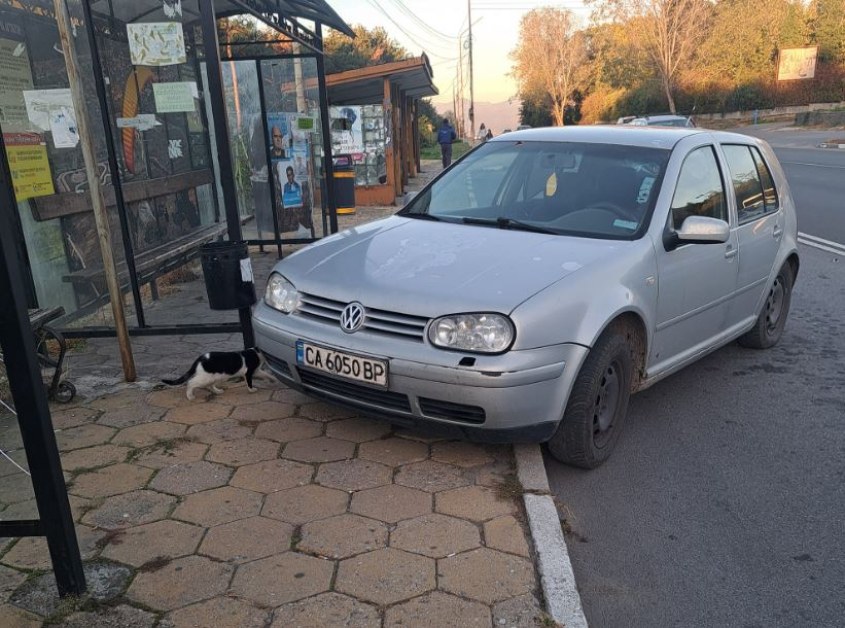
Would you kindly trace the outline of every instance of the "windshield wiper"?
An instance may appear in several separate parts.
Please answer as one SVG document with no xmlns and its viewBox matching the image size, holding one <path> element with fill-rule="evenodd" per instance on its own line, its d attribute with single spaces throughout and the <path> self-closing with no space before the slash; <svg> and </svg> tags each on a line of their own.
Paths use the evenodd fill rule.
<svg viewBox="0 0 845 628">
<path fill-rule="evenodd" d="M 440 221 L 444 220 L 441 217 L 433 215 L 429 213 L 421 213 L 409 212 L 405 213 L 399 212 L 397 215 L 404 217 L 420 219 L 435 221 Z"/>
<path fill-rule="evenodd" d="M 538 233 L 549 234 L 559 234 L 557 230 L 547 228 L 505 217 L 498 217 L 494 219 L 471 217 L 463 217 L 462 222 L 466 224 L 474 224 L 491 226 L 495 226 L 501 229 L 507 229 L 520 230 Z"/>
</svg>

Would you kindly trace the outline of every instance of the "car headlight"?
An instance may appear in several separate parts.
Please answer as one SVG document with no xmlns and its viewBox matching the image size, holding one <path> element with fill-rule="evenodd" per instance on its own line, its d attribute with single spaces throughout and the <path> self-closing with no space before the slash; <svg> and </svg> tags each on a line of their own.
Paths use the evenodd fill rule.
<svg viewBox="0 0 845 628">
<path fill-rule="evenodd" d="M 266 289 L 264 299 L 265 303 L 269 306 L 284 313 L 290 313 L 296 309 L 299 303 L 299 297 L 298 292 L 292 283 L 277 273 L 273 273 L 270 277 Z"/>
<path fill-rule="evenodd" d="M 500 314 L 488 313 L 474 313 L 472 314 L 460 314 L 442 317 L 434 320 L 429 328 L 429 340 L 436 346 L 448 349 L 487 353 L 499 353 L 508 349 L 512 344 L 515 334 L 513 325 L 509 318 Z"/>
</svg>

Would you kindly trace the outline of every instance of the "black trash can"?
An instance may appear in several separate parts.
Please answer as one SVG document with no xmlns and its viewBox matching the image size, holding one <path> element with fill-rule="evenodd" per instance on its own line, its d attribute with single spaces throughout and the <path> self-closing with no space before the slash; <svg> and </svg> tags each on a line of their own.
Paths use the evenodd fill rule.
<svg viewBox="0 0 845 628">
<path fill-rule="evenodd" d="M 336 205 L 338 214 L 354 214 L 356 209 L 355 204 L 355 174 L 352 155 L 338 155 L 333 158 L 333 175 Z"/>
<path fill-rule="evenodd" d="M 213 242 L 202 245 L 200 252 L 201 260 L 210 308 L 214 310 L 231 310 L 249 307 L 256 302 L 256 294 L 247 244 L 243 242 Z"/>
</svg>

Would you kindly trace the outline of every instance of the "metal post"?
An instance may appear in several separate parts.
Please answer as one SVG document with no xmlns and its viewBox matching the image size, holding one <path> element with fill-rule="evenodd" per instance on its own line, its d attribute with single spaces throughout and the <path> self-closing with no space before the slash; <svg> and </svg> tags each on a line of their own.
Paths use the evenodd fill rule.
<svg viewBox="0 0 845 628">
<path fill-rule="evenodd" d="M 473 50 L 471 5 L 471 0 L 467 0 L 468 22 L 468 39 L 469 71 L 470 93 L 470 100 L 469 115 L 471 135 L 470 142 L 474 141 L 475 133 L 474 91 L 473 66 Z"/>
<path fill-rule="evenodd" d="M 123 298 L 113 255 L 112 242 L 109 221 L 96 161 L 96 154 L 80 74 L 80 70 L 71 33 L 71 21 L 65 0 L 54 0 L 54 7 L 59 36 L 64 56 L 73 103 L 76 114 L 80 141 L 103 263 L 103 268 L 107 282 L 125 381 L 132 382 L 136 380 L 136 371 L 125 316 Z M 94 25 L 88 21 L 86 28 L 92 30 Z"/>
<path fill-rule="evenodd" d="M 46 396 L 37 359 L 34 340 L 25 306 L 24 288 L 17 272 L 12 214 L 16 205 L 12 192 L 13 187 L 4 146 L 0 135 L 0 242 L 0 321 L 0 343 L 4 354 L 10 358 L 5 363 L 9 384 L 20 419 L 19 424 L 32 479 L 40 521 L 0 522 L 0 536 L 23 535 L 46 535 L 59 595 L 79 595 L 85 592 L 86 587 L 82 564 Z"/>
<path fill-rule="evenodd" d="M 321 126 L 323 145 L 323 163 L 326 180 L 327 198 L 329 213 L 329 223 L 331 233 L 336 233 L 338 229 L 337 213 L 332 156 L 331 135 L 329 116 L 329 105 L 325 75 L 325 68 L 323 54 L 323 39 L 321 22 L 315 22 L 315 31 L 318 47 L 320 52 L 316 57 L 317 67 L 318 89 L 319 93 L 321 117 Z"/>
<path fill-rule="evenodd" d="M 276 206 L 277 201 L 282 206 L 282 199 L 277 199 L 273 173 L 270 146 L 268 142 L 269 132 L 266 113 L 266 104 L 264 88 L 264 77 L 261 60 L 255 60 L 258 80 L 259 99 L 261 114 L 261 120 L 263 132 L 263 140 L 265 148 L 265 157 L 267 166 L 268 178 L 268 184 L 270 188 L 271 210 L 273 221 L 277 250 L 278 259 L 283 259 L 282 242 Z"/>
<path fill-rule="evenodd" d="M 209 93 L 215 135 L 217 143 L 223 201 L 227 222 L 229 241 L 239 242 L 243 240 L 238 210 L 236 188 L 233 174 L 234 170 L 231 154 L 231 148 L 227 122 L 218 41 L 216 19 L 213 3 L 209 0 L 201 0 L 199 4 L 200 10 L 200 17 Z M 251 309 L 247 307 L 238 309 L 245 347 L 255 346 L 255 337 L 251 317 Z"/>
</svg>

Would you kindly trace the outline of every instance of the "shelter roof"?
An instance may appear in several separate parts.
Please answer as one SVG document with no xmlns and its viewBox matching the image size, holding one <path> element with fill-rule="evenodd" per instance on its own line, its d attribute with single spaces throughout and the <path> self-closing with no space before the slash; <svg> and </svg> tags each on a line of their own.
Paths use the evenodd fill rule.
<svg viewBox="0 0 845 628">
<path fill-rule="evenodd" d="M 332 105 L 355 104 L 381 104 L 384 98 L 384 78 L 389 79 L 393 87 L 405 92 L 407 96 L 418 98 L 437 95 L 439 93 L 433 82 L 433 73 L 428 57 L 423 53 L 421 56 L 327 75 L 326 80 L 329 100 Z"/>
</svg>

